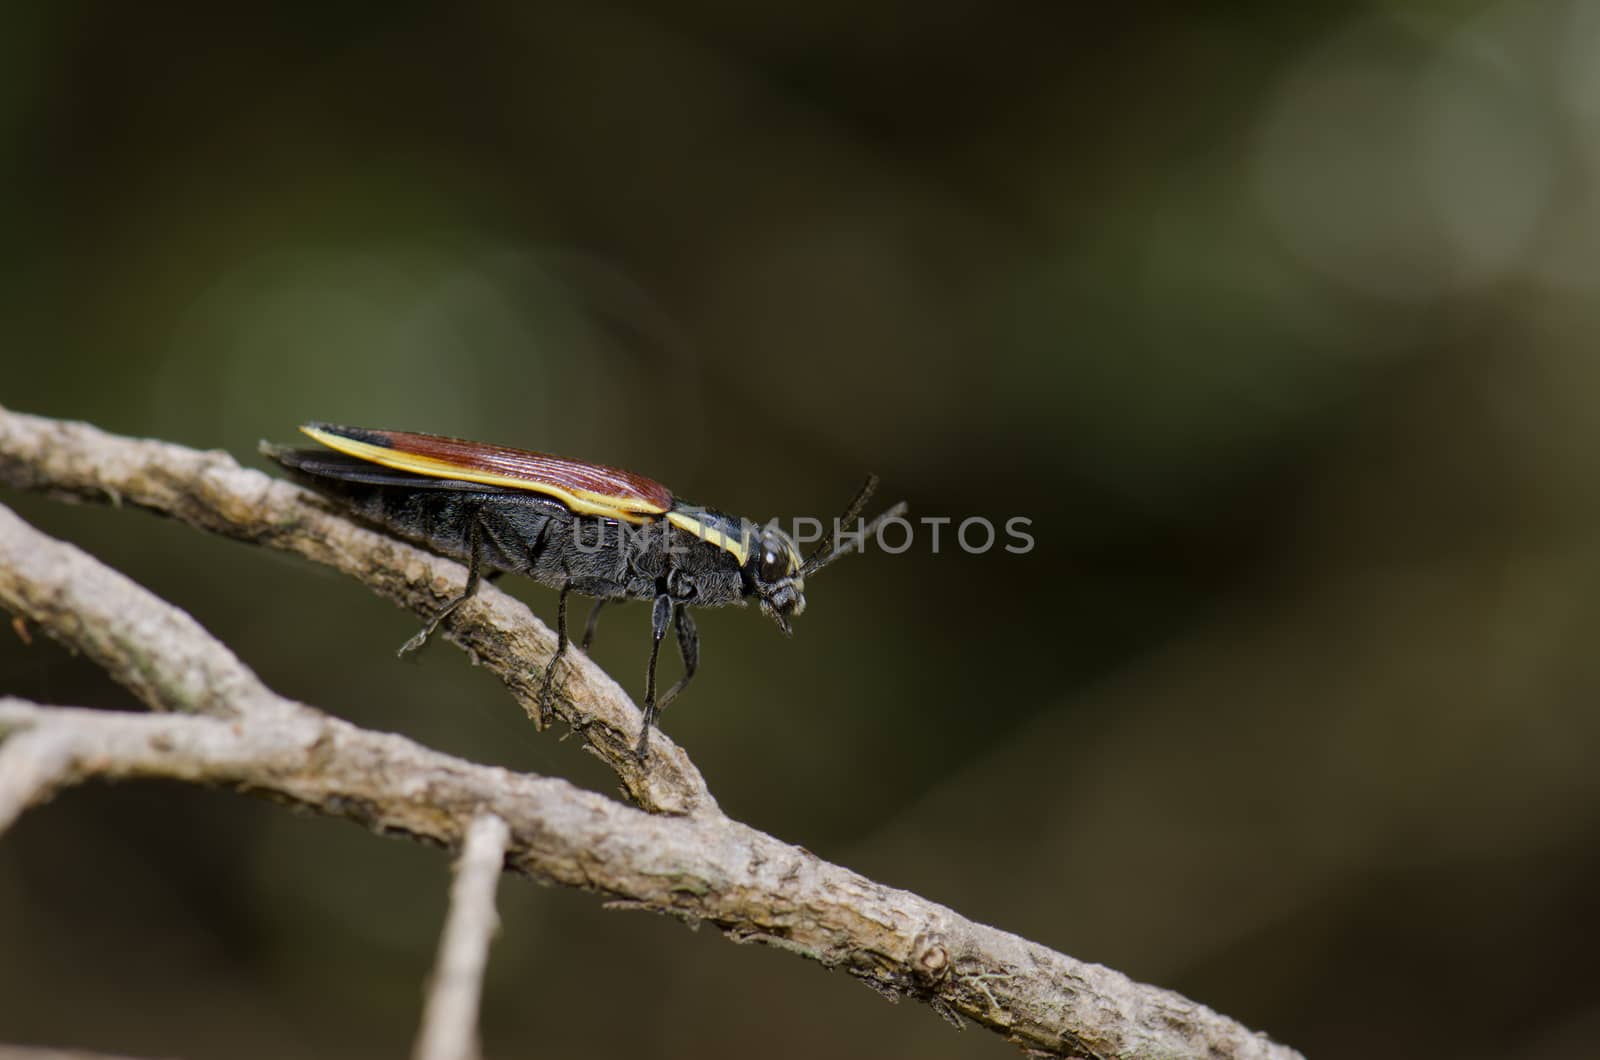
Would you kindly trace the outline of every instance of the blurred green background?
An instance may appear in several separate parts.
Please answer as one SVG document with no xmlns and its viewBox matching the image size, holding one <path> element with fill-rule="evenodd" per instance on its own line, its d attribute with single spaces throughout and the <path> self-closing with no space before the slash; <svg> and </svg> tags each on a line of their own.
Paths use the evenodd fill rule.
<svg viewBox="0 0 1600 1060">
<path fill-rule="evenodd" d="M 745 4 L 427 5 L 7 4 L 0 36 L 0 351 L 4 405 L 239 455 L 312 418 L 460 435 L 614 463 L 663 479 L 681 495 L 753 517 L 834 513 L 869 468 L 920 515 L 1031 517 L 1035 551 L 856 557 L 816 579 L 792 642 L 754 611 L 701 612 L 703 674 L 664 718 L 732 815 L 839 862 L 1074 955 L 1183 992 L 1314 1055 L 1559 1058 L 1600 1051 L 1597 693 L 1600 689 L 1600 419 L 1600 13 L 1582 1 L 1345 5 Z M 219 792 L 132 783 L 76 791 L 27 816 L 0 843 L 0 1039 L 189 1057 L 394 1057 L 407 1050 L 445 905 L 446 856 Z M 483 1019 L 486 1055 L 1002 1057 L 1010 1047 L 790 957 L 508 878 Z M 0 499 L 194 613 L 281 693 L 474 759 L 615 787 L 576 743 L 536 734 L 492 680 L 444 645 L 408 666 L 393 657 L 417 621 L 329 572 L 134 512 L 68 507 L 8 492 Z M 130 699 L 79 658 L 0 635 L 0 691 L 58 703 L 127 706 Z M 646 608 L 610 614 L 595 655 L 637 696 L 645 663 Z M 505 582 L 549 620 L 553 593 Z"/>
</svg>

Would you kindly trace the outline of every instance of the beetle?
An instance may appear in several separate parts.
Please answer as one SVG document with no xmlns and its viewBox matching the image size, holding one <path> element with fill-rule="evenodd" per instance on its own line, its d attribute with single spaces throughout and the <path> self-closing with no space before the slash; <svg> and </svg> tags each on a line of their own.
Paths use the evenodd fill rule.
<svg viewBox="0 0 1600 1060">
<path fill-rule="evenodd" d="M 524 450 L 436 435 L 361 428 L 314 422 L 299 429 L 325 449 L 294 449 L 263 444 L 262 451 L 302 482 L 348 507 L 357 517 L 468 565 L 465 591 L 444 605 L 400 650 L 402 657 L 421 649 L 445 618 L 475 594 L 482 579 L 506 572 L 522 574 L 558 590 L 556 650 L 545 669 L 538 713 L 543 726 L 556 667 L 568 649 L 567 602 L 572 593 L 596 598 L 579 646 L 589 648 L 601 609 L 609 602 L 633 598 L 652 601 L 652 644 L 647 667 L 643 726 L 635 754 L 647 757 L 650 731 L 661 711 L 687 687 L 699 665 L 699 637 L 688 608 L 746 604 L 752 596 L 786 635 L 805 606 L 804 579 L 864 544 L 889 520 L 904 513 L 904 502 L 890 507 L 852 536 L 838 530 L 857 521 L 876 488 L 877 478 L 870 475 L 837 523 L 834 535 L 803 559 L 792 538 L 773 524 L 761 525 L 683 501 L 658 482 L 622 469 Z M 685 672 L 659 699 L 656 693 L 657 657 L 669 625 L 674 627 Z"/>
</svg>

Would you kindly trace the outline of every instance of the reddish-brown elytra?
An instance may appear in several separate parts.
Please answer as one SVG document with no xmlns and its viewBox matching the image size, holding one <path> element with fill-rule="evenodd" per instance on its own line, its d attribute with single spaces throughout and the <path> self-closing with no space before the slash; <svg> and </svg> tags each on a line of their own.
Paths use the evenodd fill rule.
<svg viewBox="0 0 1600 1060">
<path fill-rule="evenodd" d="M 512 448 L 433 435 L 311 423 L 300 429 L 326 449 L 289 449 L 263 444 L 263 451 L 304 482 L 347 505 L 357 516 L 468 564 L 467 586 L 400 649 L 403 655 L 420 649 L 442 620 L 475 593 L 482 577 L 506 571 L 522 574 L 558 589 L 557 649 L 546 667 L 539 711 L 544 722 L 557 664 L 568 650 L 567 599 L 572 592 L 596 598 L 580 645 L 589 647 L 601 608 L 610 600 L 651 599 L 653 644 L 647 665 L 644 721 L 636 752 L 646 757 L 650 730 L 662 709 L 688 685 L 698 666 L 698 636 L 688 608 L 742 604 L 752 597 L 789 634 L 791 617 L 804 611 L 804 578 L 863 545 L 889 519 L 904 513 L 904 503 L 889 508 L 855 534 L 836 534 L 804 560 L 791 537 L 771 524 L 763 525 L 684 502 L 659 482 L 621 469 Z M 675 627 L 685 673 L 658 699 L 655 691 L 659 648 L 669 625 Z M 856 522 L 876 487 L 871 475 L 839 521 L 841 527 Z"/>
</svg>

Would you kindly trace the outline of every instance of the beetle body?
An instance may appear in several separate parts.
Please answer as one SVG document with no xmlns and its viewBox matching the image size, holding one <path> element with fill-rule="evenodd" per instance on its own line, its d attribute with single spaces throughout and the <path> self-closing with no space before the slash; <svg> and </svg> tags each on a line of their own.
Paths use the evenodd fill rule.
<svg viewBox="0 0 1600 1060">
<path fill-rule="evenodd" d="M 468 565 L 468 587 L 402 649 L 402 654 L 421 648 L 441 620 L 475 592 L 481 575 L 510 571 L 560 590 L 557 651 L 547 666 L 540 709 L 543 721 L 556 666 L 568 647 L 566 604 L 571 592 L 598 599 L 581 644 L 587 648 L 602 604 L 630 598 L 652 601 L 652 647 L 647 673 L 644 723 L 637 752 L 647 754 L 649 730 L 661 709 L 687 686 L 698 665 L 698 637 L 687 608 L 743 604 L 753 597 L 787 634 L 791 617 L 804 611 L 804 577 L 860 544 L 904 505 L 885 511 L 847 547 L 839 544 L 804 561 L 790 538 L 780 530 L 682 502 L 658 482 L 618 469 L 531 452 L 431 435 L 315 424 L 300 428 L 327 449 L 263 449 L 304 483 L 347 506 L 357 517 Z M 686 673 L 658 701 L 655 677 L 660 644 L 669 625 L 674 625 Z M 876 480 L 870 480 L 841 522 L 857 518 Z"/>
<path fill-rule="evenodd" d="M 319 453 L 306 460 L 299 452 L 280 457 L 321 491 L 344 502 L 353 514 L 441 554 L 466 562 L 471 561 L 473 524 L 478 524 L 480 568 L 526 576 L 554 588 L 603 599 L 653 599 L 663 585 L 675 601 L 699 607 L 745 603 L 743 570 L 732 553 L 709 540 L 703 540 L 660 520 L 636 526 L 614 518 L 577 514 L 555 499 L 529 492 L 393 473 L 380 481 L 352 480 Z M 719 521 L 728 517 L 707 513 Z"/>
</svg>

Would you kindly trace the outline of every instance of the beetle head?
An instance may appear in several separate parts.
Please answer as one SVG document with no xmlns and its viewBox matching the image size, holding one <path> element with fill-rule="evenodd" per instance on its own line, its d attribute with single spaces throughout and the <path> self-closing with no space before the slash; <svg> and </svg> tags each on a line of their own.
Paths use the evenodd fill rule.
<svg viewBox="0 0 1600 1060">
<path fill-rule="evenodd" d="M 751 591 L 757 596 L 761 610 L 774 619 L 786 635 L 792 632 L 789 621 L 790 616 L 802 613 L 805 607 L 803 561 L 792 539 L 773 525 L 762 528 L 746 563 L 745 571 Z"/>
</svg>

